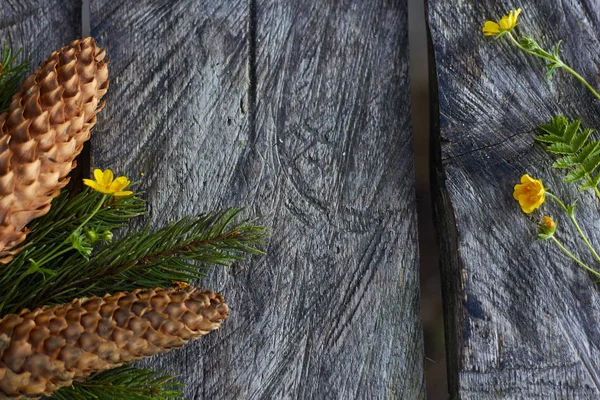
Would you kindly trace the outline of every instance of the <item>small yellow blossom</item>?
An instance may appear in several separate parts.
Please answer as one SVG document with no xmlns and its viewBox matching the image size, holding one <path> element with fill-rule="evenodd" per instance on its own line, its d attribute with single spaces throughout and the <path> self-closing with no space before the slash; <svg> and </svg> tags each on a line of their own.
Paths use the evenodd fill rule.
<svg viewBox="0 0 600 400">
<path fill-rule="evenodd" d="M 113 173 L 110 169 L 103 171 L 95 168 L 94 173 L 95 180 L 84 179 L 84 184 L 101 193 L 110 194 L 116 197 L 126 197 L 134 193 L 131 191 L 123 191 L 130 184 L 130 180 L 123 176 L 117 177 L 115 180 Z"/>
<path fill-rule="evenodd" d="M 555 229 L 555 223 L 551 217 L 547 216 L 543 216 L 542 221 L 543 223 L 548 229 L 553 230 Z"/>
<path fill-rule="evenodd" d="M 523 212 L 528 214 L 532 212 L 543 204 L 545 200 L 545 189 L 541 181 L 534 179 L 527 174 L 524 174 L 521 179 L 521 184 L 514 185 L 514 190 L 513 197 L 518 200 Z"/>
<path fill-rule="evenodd" d="M 518 23 L 518 17 L 522 10 L 520 7 L 516 10 L 511 10 L 508 15 L 503 16 L 498 22 L 490 21 L 486 21 L 482 29 L 485 36 L 497 36 L 511 31 Z"/>
<path fill-rule="evenodd" d="M 172 280 L 172 283 L 176 285 L 181 289 L 184 289 L 192 287 L 188 284 L 188 283 L 180 281 L 174 280 Z"/>
</svg>

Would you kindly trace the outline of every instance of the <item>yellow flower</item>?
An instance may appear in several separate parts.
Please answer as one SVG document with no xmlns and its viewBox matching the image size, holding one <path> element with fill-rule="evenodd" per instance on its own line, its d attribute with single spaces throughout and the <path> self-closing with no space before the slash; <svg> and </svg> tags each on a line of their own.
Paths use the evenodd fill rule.
<svg viewBox="0 0 600 400">
<path fill-rule="evenodd" d="M 551 217 L 547 216 L 543 216 L 542 221 L 543 223 L 548 229 L 553 230 L 555 229 L 555 223 Z"/>
<path fill-rule="evenodd" d="M 103 171 L 95 168 L 94 173 L 95 180 L 84 179 L 84 184 L 101 193 L 107 194 L 111 194 L 116 197 L 126 197 L 134 193 L 131 191 L 122 191 L 131 183 L 125 176 L 121 176 L 115 179 L 113 173 L 110 169 Z"/>
<path fill-rule="evenodd" d="M 485 36 L 496 36 L 501 35 L 512 30 L 518 23 L 518 17 L 522 10 L 520 7 L 516 10 L 511 10 L 508 15 L 502 17 L 499 22 L 490 21 L 486 21 L 482 30 Z"/>
<path fill-rule="evenodd" d="M 174 280 L 172 280 L 172 283 L 177 286 L 181 289 L 186 289 L 191 287 L 188 283 L 180 281 Z"/>
<path fill-rule="evenodd" d="M 541 181 L 534 179 L 527 174 L 524 174 L 521 179 L 521 184 L 514 185 L 514 190 L 513 197 L 518 200 L 523 212 L 528 214 L 532 212 L 543 204 L 545 200 L 545 189 Z"/>
</svg>

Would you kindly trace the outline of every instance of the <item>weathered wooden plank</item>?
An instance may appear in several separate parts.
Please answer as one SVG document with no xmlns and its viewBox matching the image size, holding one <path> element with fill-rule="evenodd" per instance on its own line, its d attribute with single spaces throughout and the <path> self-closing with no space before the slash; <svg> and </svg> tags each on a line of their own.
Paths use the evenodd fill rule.
<svg viewBox="0 0 600 400">
<path fill-rule="evenodd" d="M 81 7 L 80 0 L 3 0 L 0 4 L 0 40 L 4 41 L 16 50 L 22 47 L 24 56 L 31 60 L 31 70 L 35 69 L 49 56 L 51 52 L 69 43 L 81 35 Z"/>
<path fill-rule="evenodd" d="M 508 11 L 508 6 L 491 0 L 479 2 L 429 0 L 428 13 L 437 90 L 433 97 L 438 101 L 434 132 L 437 151 L 435 201 L 442 256 L 450 388 L 452 398 L 473 399 L 512 398 L 597 398 L 600 394 L 600 297 L 592 280 L 547 242 L 539 243 L 533 241 L 534 224 L 526 219 L 512 198 L 513 186 L 524 172 L 542 178 L 546 186 L 569 202 L 580 199 L 577 211 L 593 243 L 600 243 L 597 200 L 588 194 L 581 195 L 561 181 L 561 175 L 551 169 L 551 160 L 533 140 L 537 126 L 560 112 L 572 118 L 582 117 L 587 126 L 600 126 L 600 104 L 570 76 L 558 71 L 549 83 L 545 81 L 543 63 L 516 51 L 507 40 L 484 40 L 481 30 L 485 19 L 498 19 Z M 541 39 L 548 47 L 562 38 L 566 41 L 561 55 L 596 86 L 600 86 L 598 52 L 600 46 L 598 0 L 555 1 L 521 1 L 520 30 Z M 544 213 L 561 217 L 561 228 L 573 232 L 566 218 L 555 205 L 544 205 Z M 584 247 L 568 239 L 566 244 L 587 257 Z"/>
<path fill-rule="evenodd" d="M 92 164 L 141 177 L 156 225 L 182 215 L 227 205 L 247 205 L 247 215 L 256 215 L 273 230 L 266 255 L 226 271 L 214 271 L 202 284 L 225 293 L 233 313 L 221 330 L 183 349 L 153 361 L 154 367 L 180 374 L 188 386 L 186 398 L 254 399 L 265 398 L 423 398 L 423 349 L 419 308 L 416 225 L 408 81 L 406 3 L 385 1 L 361 2 L 257 1 L 143 1 L 121 5 L 109 0 L 93 0 L 92 6 L 92 33 L 109 51 L 113 81 L 93 143 Z"/>
</svg>

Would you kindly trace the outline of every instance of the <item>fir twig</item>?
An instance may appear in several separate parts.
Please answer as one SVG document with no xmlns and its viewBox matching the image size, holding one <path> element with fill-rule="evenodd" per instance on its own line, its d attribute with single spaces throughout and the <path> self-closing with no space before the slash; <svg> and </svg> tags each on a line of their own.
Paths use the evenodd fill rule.
<svg viewBox="0 0 600 400">
<path fill-rule="evenodd" d="M 2 51 L 2 56 L 0 62 L 0 114 L 8 109 L 12 96 L 19 90 L 19 85 L 29 68 L 29 60 L 24 60 L 17 63 L 17 59 L 20 55 L 22 49 L 19 49 L 14 55 L 11 48 L 4 43 Z"/>
<path fill-rule="evenodd" d="M 84 221 L 91 215 L 94 208 L 102 197 L 101 193 L 86 188 L 76 196 L 71 199 L 68 191 L 64 191 L 53 201 L 50 211 L 44 216 L 32 222 L 29 226 L 30 232 L 25 242 L 25 246 L 42 247 L 56 245 L 69 235 Z M 93 215 L 86 225 L 86 229 L 93 229 L 98 232 L 115 230 L 127 226 L 131 218 L 146 214 L 146 202 L 137 196 L 137 195 L 122 197 L 112 197 L 108 204 L 103 205 L 97 213 Z"/>
<path fill-rule="evenodd" d="M 95 400 L 163 400 L 178 399 L 182 398 L 182 391 L 177 389 L 183 384 L 171 381 L 176 377 L 172 375 L 161 375 L 151 370 L 125 366 L 98 373 L 90 377 L 83 382 L 76 382 L 71 386 L 62 388 L 51 395 L 53 400 L 80 400 L 84 399 Z"/>
<path fill-rule="evenodd" d="M 263 254 L 257 247 L 264 243 L 266 232 L 265 227 L 253 225 L 251 221 L 233 224 L 233 220 L 239 215 L 240 209 L 228 209 L 221 212 L 185 218 L 153 232 L 147 227 L 139 232 L 132 233 L 120 240 L 107 245 L 92 257 L 83 270 L 74 275 L 63 289 L 55 294 L 58 298 L 73 296 L 68 292 L 76 287 L 78 291 L 86 290 L 88 295 L 106 293 L 116 286 L 120 292 L 139 288 L 150 288 L 170 286 L 173 280 L 186 282 L 202 277 L 210 265 L 221 265 L 228 266 L 250 254 Z"/>
<path fill-rule="evenodd" d="M 554 168 L 570 170 L 564 178 L 565 182 L 582 182 L 579 186 L 580 191 L 591 189 L 595 191 L 596 195 L 600 198 L 600 190 L 597 188 L 600 183 L 600 174 L 597 170 L 600 165 L 600 141 L 590 140 L 593 129 L 582 129 L 579 120 L 569 122 L 563 115 L 558 115 L 548 124 L 540 125 L 541 132 L 535 139 L 547 144 L 546 150 L 550 153 L 561 156 L 553 164 Z"/>
<path fill-rule="evenodd" d="M 119 240 L 106 244 L 88 258 L 73 249 L 45 264 L 38 263 L 58 240 L 68 236 L 94 205 L 94 192 L 85 192 L 71 202 L 74 206 L 57 207 L 55 213 L 42 218 L 37 226 L 40 231 L 49 233 L 32 235 L 25 249 L 0 273 L 0 287 L 11 288 L 0 293 L 0 315 L 17 312 L 24 308 L 32 308 L 47 304 L 67 302 L 75 298 L 97 296 L 119 291 L 170 286 L 173 280 L 187 282 L 202 276 L 210 264 L 228 265 L 249 255 L 261 253 L 257 247 L 264 243 L 267 231 L 264 227 L 253 225 L 251 220 L 236 224 L 232 222 L 239 214 L 239 209 L 230 209 L 217 213 L 185 218 L 154 232 L 147 227 L 140 232 L 131 233 Z M 137 215 L 136 200 L 123 198 L 116 203 L 114 208 L 108 207 L 99 211 L 89 224 L 106 227 L 123 225 L 131 215 Z M 131 206 L 130 213 L 120 207 Z M 49 221 L 54 216 L 56 225 Z M 67 218 L 72 211 L 73 218 Z"/>
</svg>

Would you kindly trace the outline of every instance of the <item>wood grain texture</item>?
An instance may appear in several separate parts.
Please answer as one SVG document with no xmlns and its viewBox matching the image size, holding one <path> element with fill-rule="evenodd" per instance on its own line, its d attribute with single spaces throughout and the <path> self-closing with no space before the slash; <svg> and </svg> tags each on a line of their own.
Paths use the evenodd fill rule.
<svg viewBox="0 0 600 400">
<path fill-rule="evenodd" d="M 80 0 L 1 0 L 0 5 L 0 40 L 10 45 L 15 51 L 22 47 L 24 56 L 30 59 L 32 72 L 54 51 L 80 37 L 81 33 L 81 7 Z"/>
<path fill-rule="evenodd" d="M 140 177 L 156 226 L 183 215 L 224 206 L 246 205 L 247 216 L 256 216 L 273 230 L 265 257 L 257 257 L 227 270 L 216 269 L 202 284 L 223 293 L 233 311 L 221 331 L 149 363 L 155 368 L 182 375 L 188 399 L 363 398 L 417 399 L 424 397 L 422 336 L 419 310 L 416 220 L 408 79 L 406 3 L 382 0 L 327 2 L 293 1 L 129 1 L 122 5 L 110 0 L 91 0 L 92 33 L 109 51 L 112 80 L 104 114 L 99 120 L 92 150 L 93 165 Z"/>
<path fill-rule="evenodd" d="M 524 173 L 541 178 L 553 192 L 569 202 L 579 199 L 577 213 L 593 243 L 600 243 L 598 219 L 599 203 L 590 193 L 580 194 L 573 187 L 562 182 L 562 175 L 551 169 L 552 160 L 534 140 L 537 127 L 559 112 L 573 118 L 583 118 L 585 126 L 600 127 L 600 104 L 572 77 L 559 70 L 548 84 L 542 62 L 515 50 L 508 39 L 485 40 L 480 30 L 486 19 L 497 20 L 511 8 L 505 2 L 487 1 L 480 2 L 428 0 L 428 18 L 432 44 L 433 76 L 437 81 L 434 109 L 438 110 L 434 130 L 436 153 L 435 204 L 442 256 L 450 388 L 452 398 L 470 399 L 529 398 L 591 399 L 600 397 L 600 297 L 592 279 L 547 242 L 534 242 L 535 222 L 543 215 L 538 211 L 529 222 L 512 197 L 513 187 Z M 598 0 L 521 1 L 520 31 L 536 37 L 548 48 L 562 38 L 564 42 L 562 57 L 598 87 L 600 83 L 598 50 L 600 46 Z M 566 239 L 565 231 L 574 237 L 575 231 L 555 204 L 545 204 L 542 212 L 560 218 L 559 237 L 591 263 L 593 259 L 577 241 Z"/>
</svg>

